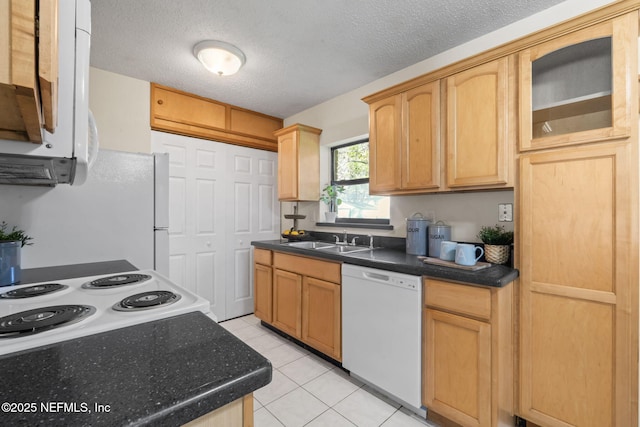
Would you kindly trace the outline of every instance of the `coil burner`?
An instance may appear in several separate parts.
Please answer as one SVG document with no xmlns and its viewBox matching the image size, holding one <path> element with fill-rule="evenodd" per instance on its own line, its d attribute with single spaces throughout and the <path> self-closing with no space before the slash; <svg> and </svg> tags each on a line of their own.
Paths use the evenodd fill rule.
<svg viewBox="0 0 640 427">
<path fill-rule="evenodd" d="M 117 311 L 136 311 L 153 309 L 153 308 L 170 305 L 180 300 L 181 296 L 169 291 L 155 290 L 157 291 L 150 291 L 137 294 L 128 297 L 122 300 L 113 306 L 113 309 Z"/>
<path fill-rule="evenodd" d="M 112 276 L 104 277 L 86 283 L 82 285 L 82 288 L 87 289 L 101 289 L 112 288 L 142 283 L 153 278 L 149 275 L 145 274 L 129 273 L 131 274 L 120 274 Z"/>
<path fill-rule="evenodd" d="M 14 289 L 10 291 L 0 294 L 0 299 L 18 299 L 35 297 L 50 294 L 67 288 L 69 286 L 55 283 L 47 283 L 45 284 L 41 284 Z"/>
<path fill-rule="evenodd" d="M 11 338 L 34 334 L 75 323 L 80 321 L 95 313 L 96 307 L 85 305 L 59 305 L 39 308 L 16 313 L 6 316 L 0 318 L 0 338 Z"/>
</svg>

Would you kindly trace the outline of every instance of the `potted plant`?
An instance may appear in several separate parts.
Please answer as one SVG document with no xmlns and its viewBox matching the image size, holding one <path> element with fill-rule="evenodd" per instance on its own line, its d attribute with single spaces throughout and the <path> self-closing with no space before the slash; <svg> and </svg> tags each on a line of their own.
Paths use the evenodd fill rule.
<svg viewBox="0 0 640 427">
<path fill-rule="evenodd" d="M 327 222 L 335 222 L 337 215 L 337 208 L 341 203 L 342 205 L 342 201 L 339 197 L 345 190 L 344 186 L 340 185 L 336 185 L 328 184 L 322 189 L 322 193 L 320 199 L 322 201 L 328 206 L 329 210 L 325 215 Z"/>
<path fill-rule="evenodd" d="M 509 258 L 510 249 L 513 242 L 514 236 L 513 231 L 508 231 L 504 229 L 504 226 L 494 225 L 496 226 L 482 226 L 480 231 L 477 236 L 484 244 L 485 254 L 485 258 L 489 263 L 502 264 L 506 263 Z"/>
<path fill-rule="evenodd" d="M 9 231 L 7 222 L 3 221 L 0 225 L 0 286 L 7 286 L 19 283 L 21 278 L 21 270 L 20 266 L 21 260 L 21 248 L 27 245 L 31 245 L 32 237 L 28 236 L 23 230 L 18 229 L 15 225 Z"/>
</svg>

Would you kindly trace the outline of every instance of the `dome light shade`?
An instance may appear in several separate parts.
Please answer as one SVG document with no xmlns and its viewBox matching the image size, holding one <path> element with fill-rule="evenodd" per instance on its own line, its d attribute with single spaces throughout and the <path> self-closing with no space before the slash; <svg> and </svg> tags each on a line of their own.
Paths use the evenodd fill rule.
<svg viewBox="0 0 640 427">
<path fill-rule="evenodd" d="M 194 54 L 207 70 L 215 74 L 222 76 L 228 76 L 236 73 L 244 64 L 246 60 L 245 56 L 241 50 L 231 44 L 219 41 L 204 41 L 197 43 L 194 47 Z"/>
</svg>

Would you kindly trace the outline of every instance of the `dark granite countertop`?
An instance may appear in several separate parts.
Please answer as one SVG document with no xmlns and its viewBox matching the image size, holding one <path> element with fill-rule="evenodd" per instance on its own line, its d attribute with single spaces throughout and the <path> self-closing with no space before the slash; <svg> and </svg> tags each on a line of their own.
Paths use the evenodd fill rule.
<svg viewBox="0 0 640 427">
<path fill-rule="evenodd" d="M 0 403 L 7 402 L 0 413 L 0 425 L 86 426 L 178 426 L 206 414 L 266 385 L 271 381 L 272 369 L 269 361 L 199 311 L 181 315 L 0 356 L 2 370 L 0 386 Z M 136 270 L 129 262 L 115 261 L 72 266 L 52 267 L 52 273 L 58 279 Z M 43 281 L 44 268 L 37 271 L 23 270 L 23 277 L 32 282 Z"/>
<path fill-rule="evenodd" d="M 27 269 L 23 269 L 20 284 L 24 284 L 65 279 L 88 276 L 113 274 L 128 271 L 138 270 L 135 266 L 126 260 L 114 260 L 108 261 L 47 267 Z"/>
<path fill-rule="evenodd" d="M 502 287 L 514 281 L 519 275 L 518 270 L 502 265 L 496 265 L 477 271 L 471 271 L 436 265 L 426 264 L 417 256 L 406 254 L 403 250 L 379 248 L 370 251 L 358 252 L 347 254 L 338 254 L 316 249 L 304 249 L 286 245 L 282 240 L 270 240 L 268 241 L 254 241 L 250 243 L 255 247 L 302 255 L 311 256 L 351 264 L 408 274 L 422 276 L 467 284 L 495 287 Z"/>
</svg>

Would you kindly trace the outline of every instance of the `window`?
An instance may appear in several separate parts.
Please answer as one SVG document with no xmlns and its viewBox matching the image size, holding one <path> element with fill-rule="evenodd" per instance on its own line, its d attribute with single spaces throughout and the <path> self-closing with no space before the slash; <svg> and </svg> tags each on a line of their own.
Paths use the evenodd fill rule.
<svg viewBox="0 0 640 427">
<path fill-rule="evenodd" d="M 338 218 L 361 219 L 390 219 L 390 199 L 386 196 L 369 195 L 369 143 L 366 139 L 331 148 L 331 157 L 332 163 L 331 184 L 344 186 L 345 190 L 340 197 L 343 203 L 338 206 Z"/>
</svg>

